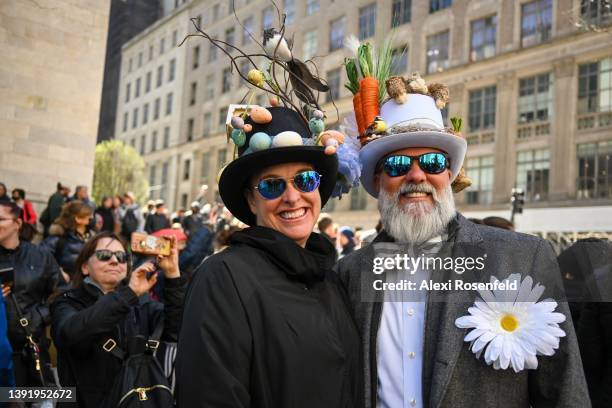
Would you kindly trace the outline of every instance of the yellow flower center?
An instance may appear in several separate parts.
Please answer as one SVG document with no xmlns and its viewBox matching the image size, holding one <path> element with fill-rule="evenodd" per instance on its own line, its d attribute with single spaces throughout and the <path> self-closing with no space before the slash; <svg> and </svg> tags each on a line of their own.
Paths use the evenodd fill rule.
<svg viewBox="0 0 612 408">
<path fill-rule="evenodd" d="M 505 314 L 501 319 L 500 323 L 502 328 L 506 331 L 508 332 L 512 332 L 516 330 L 519 324 L 518 320 L 517 319 L 514 315 L 509 314 Z"/>
</svg>

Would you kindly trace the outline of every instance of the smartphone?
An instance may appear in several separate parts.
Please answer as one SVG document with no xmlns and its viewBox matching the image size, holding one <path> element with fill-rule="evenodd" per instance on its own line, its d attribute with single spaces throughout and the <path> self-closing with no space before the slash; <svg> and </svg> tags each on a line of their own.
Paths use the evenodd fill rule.
<svg viewBox="0 0 612 408">
<path fill-rule="evenodd" d="M 6 267 L 8 268 L 4 268 L 0 269 L 0 281 L 3 285 L 7 284 L 11 285 L 13 283 L 14 279 L 14 268 L 12 267 Z"/>
<path fill-rule="evenodd" d="M 131 248 L 133 252 L 148 255 L 157 255 L 168 256 L 171 254 L 172 244 L 171 240 L 164 237 L 157 237 L 141 233 L 133 233 L 131 237 Z"/>
</svg>

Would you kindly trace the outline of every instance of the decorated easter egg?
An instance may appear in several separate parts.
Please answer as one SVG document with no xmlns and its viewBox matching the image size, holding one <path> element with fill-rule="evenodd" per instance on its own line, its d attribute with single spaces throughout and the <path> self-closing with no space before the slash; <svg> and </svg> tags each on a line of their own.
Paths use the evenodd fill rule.
<svg viewBox="0 0 612 408">
<path fill-rule="evenodd" d="M 320 140 L 322 145 L 326 145 L 327 141 L 331 139 L 335 140 L 340 144 L 344 143 L 345 137 L 341 132 L 334 130 L 327 130 L 320 134 Z"/>
<path fill-rule="evenodd" d="M 253 122 L 259 124 L 266 124 L 272 122 L 272 115 L 269 110 L 263 107 L 259 106 L 253 106 L 250 111 L 249 114 Z"/>
<path fill-rule="evenodd" d="M 245 132 L 241 129 L 234 129 L 231 134 L 231 137 L 236 146 L 241 147 L 245 144 L 246 140 L 246 136 Z"/>
<path fill-rule="evenodd" d="M 312 112 L 312 118 L 321 119 L 321 121 L 324 117 L 324 113 L 320 110 L 317 109 Z"/>
<path fill-rule="evenodd" d="M 323 131 L 325 127 L 324 123 L 321 119 L 313 118 L 309 120 L 309 128 L 312 133 L 317 135 Z"/>
<path fill-rule="evenodd" d="M 269 148 L 271 144 L 271 139 L 269 135 L 263 132 L 256 132 L 251 138 L 249 142 L 249 148 L 253 151 L 257 151 L 264 150 Z"/>
<path fill-rule="evenodd" d="M 296 132 L 292 131 L 285 131 L 278 134 L 273 138 L 272 143 L 272 147 L 296 146 L 302 145 L 302 139 L 300 135 Z"/>
<path fill-rule="evenodd" d="M 251 132 L 252 130 L 252 125 L 250 124 L 244 124 L 243 129 L 244 132 L 247 133 Z"/>
<path fill-rule="evenodd" d="M 334 155 L 332 154 L 336 153 L 337 148 L 334 146 L 326 146 L 324 150 L 324 153 L 328 155 Z"/>
<path fill-rule="evenodd" d="M 258 86 L 263 86 L 264 84 L 264 77 L 263 73 L 259 70 L 255 69 L 252 69 L 248 72 L 247 77 L 248 81 L 252 84 Z"/>
<path fill-rule="evenodd" d="M 231 124 L 232 128 L 237 129 L 242 129 L 244 126 L 244 121 L 241 117 L 237 116 L 233 116 L 231 119 Z"/>
</svg>

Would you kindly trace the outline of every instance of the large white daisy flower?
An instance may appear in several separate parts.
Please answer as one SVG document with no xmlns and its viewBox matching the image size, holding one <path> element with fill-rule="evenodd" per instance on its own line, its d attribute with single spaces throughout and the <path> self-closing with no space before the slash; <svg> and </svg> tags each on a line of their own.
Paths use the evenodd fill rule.
<svg viewBox="0 0 612 408">
<path fill-rule="evenodd" d="M 544 286 L 537 284 L 532 287 L 533 279 L 528 276 L 521 282 L 519 274 L 513 274 L 503 281 L 508 286 L 510 282 L 516 281 L 520 283 L 515 290 L 479 290 L 480 298 L 475 301 L 475 306 L 468 308 L 469 315 L 458 318 L 455 323 L 457 327 L 473 329 L 464 338 L 478 359 L 484 350 L 484 361 L 495 369 L 506 369 L 511 365 L 515 372 L 526 369 L 536 369 L 538 365 L 537 355 L 552 356 L 559 345 L 559 339 L 566 334 L 558 325 L 567 319 L 562 313 L 554 312 L 558 304 L 551 299 L 538 300 L 545 290 Z M 499 280 L 495 277 L 491 277 L 491 283 Z"/>
</svg>

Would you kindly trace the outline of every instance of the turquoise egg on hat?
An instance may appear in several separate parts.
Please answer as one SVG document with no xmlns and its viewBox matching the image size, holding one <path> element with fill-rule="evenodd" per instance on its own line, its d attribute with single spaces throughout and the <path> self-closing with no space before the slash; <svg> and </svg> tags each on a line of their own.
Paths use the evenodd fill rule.
<svg viewBox="0 0 612 408">
<path fill-rule="evenodd" d="M 234 129 L 231 134 L 231 137 L 233 141 L 237 147 L 243 147 L 246 142 L 246 136 L 245 132 L 241 129 Z"/>
<path fill-rule="evenodd" d="M 269 148 L 271 144 L 271 137 L 267 133 L 261 132 L 256 132 L 251 138 L 249 142 L 249 146 L 252 151 L 257 151 L 264 150 Z"/>
<path fill-rule="evenodd" d="M 310 131 L 314 134 L 318 134 L 322 132 L 325 128 L 325 124 L 324 124 L 323 120 L 317 118 L 313 118 L 309 120 L 309 127 Z"/>
</svg>

